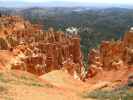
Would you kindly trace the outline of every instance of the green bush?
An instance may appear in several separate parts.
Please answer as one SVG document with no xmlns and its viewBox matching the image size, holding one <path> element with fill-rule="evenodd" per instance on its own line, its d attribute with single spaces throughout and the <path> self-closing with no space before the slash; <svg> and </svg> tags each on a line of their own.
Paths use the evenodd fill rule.
<svg viewBox="0 0 133 100">
<path fill-rule="evenodd" d="M 108 91 L 98 89 L 90 93 L 87 93 L 87 92 L 83 94 L 83 98 L 92 98 L 100 100 L 133 100 L 133 90 L 129 90 L 132 89 L 127 86 L 125 86 L 116 90 Z"/>
</svg>

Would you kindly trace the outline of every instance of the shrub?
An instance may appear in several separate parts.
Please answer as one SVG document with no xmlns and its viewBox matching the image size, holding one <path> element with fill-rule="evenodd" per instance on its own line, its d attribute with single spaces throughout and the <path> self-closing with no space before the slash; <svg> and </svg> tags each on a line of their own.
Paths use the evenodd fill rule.
<svg viewBox="0 0 133 100">
<path fill-rule="evenodd" d="M 108 91 L 98 89 L 90 93 L 87 93 L 87 92 L 83 94 L 83 98 L 92 98 L 100 100 L 133 100 L 133 94 L 132 93 L 133 91 L 130 91 L 130 88 L 127 86 L 123 86 L 125 87 L 122 87 L 116 90 Z"/>
</svg>

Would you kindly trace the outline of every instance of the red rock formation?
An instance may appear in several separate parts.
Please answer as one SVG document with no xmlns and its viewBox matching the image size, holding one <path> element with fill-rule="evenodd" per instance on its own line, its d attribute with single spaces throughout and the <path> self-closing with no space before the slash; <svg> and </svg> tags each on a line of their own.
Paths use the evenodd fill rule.
<svg viewBox="0 0 133 100">
<path fill-rule="evenodd" d="M 123 58 L 126 64 L 131 65 L 132 67 L 133 63 L 133 32 L 131 31 L 130 31 L 126 33 L 123 40 L 123 46 L 125 47 L 124 50 Z"/>
<path fill-rule="evenodd" d="M 46 66 L 47 70 L 47 72 L 52 71 L 50 70 L 54 70 L 54 59 L 53 50 L 54 52 L 53 48 L 53 44 L 49 43 L 48 45 L 47 43 L 47 51 L 46 64 L 47 68 Z"/>
<path fill-rule="evenodd" d="M 80 38 L 78 37 L 76 37 L 72 39 L 72 44 L 73 42 L 72 46 L 73 54 L 73 59 L 74 63 L 79 64 L 79 67 L 76 69 L 80 72 L 78 73 L 81 73 L 83 66 L 83 62 L 82 64 L 83 58 L 83 57 L 81 53 L 80 44 Z"/>
<path fill-rule="evenodd" d="M 64 68 L 72 75 L 74 75 L 76 72 L 80 77 L 81 71 L 82 73 L 81 69 L 83 68 L 82 59 L 82 54 L 80 48 L 80 37 L 75 35 L 72 36 L 68 35 L 67 35 L 63 32 L 57 31 L 59 32 L 55 32 L 53 28 L 51 28 L 46 32 L 43 31 L 39 25 L 33 25 L 19 17 L 15 17 L 11 16 L 7 17 L 3 16 L 5 17 L 0 17 L 0 20 L 3 22 L 7 21 L 6 26 L 2 27 L 1 31 L 2 30 L 4 30 L 9 31 L 8 34 L 4 35 L 4 37 L 9 38 L 12 40 L 14 45 L 12 45 L 11 41 L 8 41 L 8 44 L 10 44 L 10 48 L 12 48 L 8 50 L 14 51 L 13 52 L 16 57 L 16 64 L 15 62 L 12 66 L 12 69 L 18 69 L 27 71 L 33 73 L 37 75 L 41 75 L 48 72 L 53 71 L 51 70 L 64 69 Z M 20 54 L 23 54 L 23 56 L 21 55 L 20 57 Z M 5 32 L 3 31 L 0 33 Z"/>
<path fill-rule="evenodd" d="M 133 32 L 129 31 L 131 32 L 126 33 L 123 40 L 121 42 L 120 40 L 115 42 L 103 41 L 99 49 L 95 50 L 91 50 L 88 57 L 89 61 L 89 70 L 87 74 L 87 77 L 92 77 L 96 75 L 98 73 L 103 70 L 104 72 L 104 70 L 108 71 L 113 70 L 120 70 L 126 68 L 128 68 L 128 66 L 133 66 Z"/>
</svg>

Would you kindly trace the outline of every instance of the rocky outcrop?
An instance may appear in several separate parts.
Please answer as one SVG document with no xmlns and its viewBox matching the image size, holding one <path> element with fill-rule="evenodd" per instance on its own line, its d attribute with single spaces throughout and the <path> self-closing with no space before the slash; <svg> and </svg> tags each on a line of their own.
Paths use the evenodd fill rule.
<svg viewBox="0 0 133 100">
<path fill-rule="evenodd" d="M 129 31 L 129 32 L 125 34 L 123 41 L 123 45 L 125 48 L 124 47 L 124 52 L 123 56 L 124 60 L 127 65 L 133 66 L 133 31 Z"/>
<path fill-rule="evenodd" d="M 87 76 L 88 77 L 92 77 L 94 76 L 101 71 L 119 70 L 126 68 L 132 67 L 133 65 L 133 33 L 132 31 L 128 31 L 130 32 L 127 32 L 122 40 L 119 40 L 115 42 L 116 41 L 109 42 L 111 41 L 103 41 L 101 44 L 99 49 L 95 50 L 94 49 L 90 51 L 88 56 L 89 62 L 89 70 Z"/>
<path fill-rule="evenodd" d="M 29 23 L 31 22 L 25 21 L 21 18 L 16 16 L 2 16 L 4 17 L 0 17 L 0 21 L 1 21 L 6 24 L 2 24 L 1 30 L 0 34 L 4 34 L 3 36 L 6 41 L 7 39 L 8 45 L 9 43 L 8 50 L 9 50 L 14 54 L 15 58 L 15 62 L 12 63 L 12 65 L 11 69 L 17 69 L 27 71 L 37 75 L 41 75 L 49 72 L 53 70 L 64 69 L 69 73 L 74 76 L 76 75 L 79 79 L 80 78 L 82 71 L 83 67 L 82 60 L 82 55 L 80 47 L 80 37 L 77 35 L 69 35 L 66 33 L 60 31 L 56 31 L 55 32 L 53 28 L 51 28 L 47 31 L 44 32 L 39 25 L 33 25 Z"/>
<path fill-rule="evenodd" d="M 62 69 L 66 71 L 71 75 L 79 79 L 83 79 L 84 74 L 83 60 L 83 56 L 80 47 L 80 38 L 81 37 L 76 34 L 68 34 L 61 31 L 56 31 L 55 32 L 53 28 L 51 28 L 47 31 L 42 30 L 40 25 L 34 25 L 27 21 L 24 21 L 21 17 L 13 16 L 4 16 L 0 17 L 0 23 L 1 21 L 0 27 L 1 41 L 0 46 L 1 50 L 5 49 L 11 52 L 14 56 L 14 57 L 11 61 L 11 69 L 14 69 L 26 71 L 40 76 L 53 70 L 58 70 Z M 114 41 L 103 41 L 98 49 L 91 49 L 88 55 L 89 68 L 87 72 L 86 78 L 94 77 L 98 74 L 103 72 L 104 71 L 109 71 L 113 70 L 115 71 L 123 69 L 130 69 L 133 65 L 133 31 L 128 31 L 130 32 L 127 32 L 122 40 Z M 2 44 L 6 43 L 6 47 Z"/>
</svg>

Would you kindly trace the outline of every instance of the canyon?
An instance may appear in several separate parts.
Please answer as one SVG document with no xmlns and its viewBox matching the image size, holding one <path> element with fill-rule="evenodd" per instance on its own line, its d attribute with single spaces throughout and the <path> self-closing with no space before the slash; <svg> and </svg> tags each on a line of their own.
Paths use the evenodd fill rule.
<svg viewBox="0 0 133 100">
<path fill-rule="evenodd" d="M 83 59 L 80 47 L 80 39 L 78 35 L 68 35 L 61 31 L 55 32 L 53 28 L 51 28 L 46 32 L 43 31 L 39 25 L 33 25 L 29 23 L 31 22 L 25 21 L 20 17 L 15 16 L 11 16 L 9 17 L 3 17 L 0 19 L 1 21 L 1 38 L 4 41 L 6 45 L 4 49 L 9 51 L 15 56 L 11 59 L 13 59 L 11 63 L 11 69 L 18 69 L 32 73 L 39 76 L 49 72 L 53 70 L 62 69 L 64 69 L 74 76 L 74 75 L 80 78 L 82 73 L 83 67 L 82 61 Z M 1 43 L 1 48 L 3 48 L 3 46 Z"/>
<path fill-rule="evenodd" d="M 56 86 L 60 87 L 58 82 L 60 80 L 65 79 L 67 80 L 66 84 L 62 83 L 64 87 L 71 90 L 75 91 L 79 91 L 82 89 L 87 88 L 85 90 L 90 88 L 91 91 L 95 89 L 99 83 L 101 82 L 98 88 L 104 85 L 112 86 L 112 84 L 117 83 L 114 85 L 128 84 L 129 76 L 132 76 L 133 72 L 133 31 L 131 30 L 125 34 L 123 38 L 119 40 L 115 41 L 102 41 L 99 48 L 88 51 L 88 70 L 86 71 L 84 67 L 83 60 L 84 56 L 81 50 L 80 41 L 80 36 L 76 33 L 69 33 L 61 31 L 55 31 L 52 27 L 47 31 L 43 30 L 41 25 L 36 24 L 32 24 L 28 21 L 25 21 L 22 17 L 16 16 L 1 16 L 0 19 L 0 70 L 5 72 L 9 71 L 16 71 L 16 73 L 26 73 L 26 75 L 31 74 L 40 79 L 44 81 L 46 80 L 51 82 Z M 59 78 L 58 81 L 54 81 L 54 80 Z M 70 100 L 78 100 L 78 98 Z M 66 85 L 68 81 L 69 85 Z M 104 84 L 105 81 L 108 84 Z M 132 78 L 129 79 L 132 81 Z M 49 79 L 53 77 L 53 79 Z M 55 88 L 57 87 L 52 86 Z"/>
</svg>

